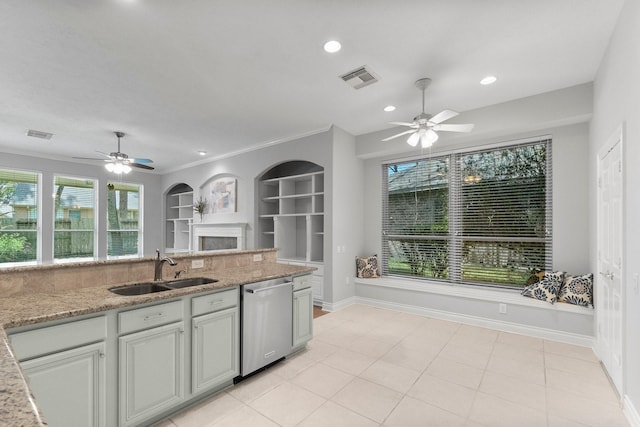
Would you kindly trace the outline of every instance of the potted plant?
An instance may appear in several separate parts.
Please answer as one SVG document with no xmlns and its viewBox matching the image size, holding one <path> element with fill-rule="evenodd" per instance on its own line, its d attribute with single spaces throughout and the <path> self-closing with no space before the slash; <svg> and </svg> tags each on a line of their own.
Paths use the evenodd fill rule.
<svg viewBox="0 0 640 427">
<path fill-rule="evenodd" d="M 194 211 L 200 215 L 200 221 L 202 222 L 203 218 L 207 205 L 207 200 L 205 197 L 204 199 L 200 196 L 198 200 L 193 204 Z"/>
</svg>

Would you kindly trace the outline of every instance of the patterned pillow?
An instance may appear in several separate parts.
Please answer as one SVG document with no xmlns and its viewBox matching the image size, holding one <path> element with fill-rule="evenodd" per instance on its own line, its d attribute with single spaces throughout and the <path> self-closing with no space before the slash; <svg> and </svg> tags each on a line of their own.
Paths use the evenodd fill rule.
<svg viewBox="0 0 640 427">
<path fill-rule="evenodd" d="M 366 257 L 356 257 L 356 262 L 357 278 L 378 278 L 378 269 L 377 254 L 372 256 Z"/>
<path fill-rule="evenodd" d="M 582 276 L 574 276 L 568 275 L 565 279 L 558 293 L 558 301 L 589 307 L 589 306 L 593 306 L 593 274 L 590 273 Z"/>
<path fill-rule="evenodd" d="M 552 304 L 557 300 L 557 295 L 559 291 L 560 287 L 563 282 L 565 274 L 564 272 L 545 272 L 542 280 L 526 287 L 521 294 L 524 296 L 546 301 Z"/>
</svg>

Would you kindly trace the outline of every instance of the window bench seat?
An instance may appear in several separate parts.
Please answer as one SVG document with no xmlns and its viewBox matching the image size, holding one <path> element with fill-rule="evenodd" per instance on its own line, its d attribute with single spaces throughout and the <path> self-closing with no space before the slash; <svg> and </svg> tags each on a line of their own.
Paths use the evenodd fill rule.
<svg viewBox="0 0 640 427">
<path fill-rule="evenodd" d="M 356 302 L 443 319 L 564 342 L 592 347 L 594 332 L 594 309 L 560 302 L 553 304 L 520 295 L 518 290 L 488 288 L 463 285 L 455 285 L 393 277 L 384 277 L 375 279 L 366 279 L 354 278 Z"/>
</svg>

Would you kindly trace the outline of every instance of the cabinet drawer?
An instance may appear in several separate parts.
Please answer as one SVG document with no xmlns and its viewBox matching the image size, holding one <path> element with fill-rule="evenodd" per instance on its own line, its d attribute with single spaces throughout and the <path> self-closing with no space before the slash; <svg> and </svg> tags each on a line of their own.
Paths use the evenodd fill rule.
<svg viewBox="0 0 640 427">
<path fill-rule="evenodd" d="M 165 303 L 118 313 L 119 334 L 124 334 L 165 324 L 182 320 L 183 316 L 183 308 L 182 301 L 176 301 Z"/>
<path fill-rule="evenodd" d="M 207 313 L 213 312 L 238 305 L 238 288 L 231 289 L 202 296 L 192 298 L 192 316 L 196 316 Z"/>
<path fill-rule="evenodd" d="M 308 275 L 298 276 L 293 278 L 293 292 L 304 289 L 309 288 L 312 286 L 312 280 L 311 282 L 312 277 L 310 274 L 306 274 Z"/>
<path fill-rule="evenodd" d="M 27 359 L 84 345 L 95 342 L 104 340 L 107 334 L 106 329 L 106 319 L 104 315 L 99 317 L 74 321 L 53 326 L 46 326 L 41 328 L 9 335 L 10 340 L 15 354 L 19 360 Z"/>
</svg>

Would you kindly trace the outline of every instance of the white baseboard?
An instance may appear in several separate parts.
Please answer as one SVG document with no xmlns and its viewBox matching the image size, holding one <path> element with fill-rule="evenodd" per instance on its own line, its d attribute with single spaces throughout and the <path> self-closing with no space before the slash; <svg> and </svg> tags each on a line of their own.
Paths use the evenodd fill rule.
<svg viewBox="0 0 640 427">
<path fill-rule="evenodd" d="M 420 315 L 487 328 L 561 342 L 593 348 L 593 337 L 566 332 L 500 321 L 457 313 L 443 311 L 373 299 L 364 297 L 354 297 L 347 300 L 340 301 L 340 308 L 344 307 L 343 301 L 354 300 L 349 303 L 360 303 L 387 309 Z"/>
<path fill-rule="evenodd" d="M 350 297 L 339 301 L 335 303 L 331 303 L 324 301 L 322 303 L 322 310 L 326 311 L 331 312 L 347 307 L 355 303 L 356 303 L 356 297 Z"/>
<path fill-rule="evenodd" d="M 640 427 L 640 414 L 637 410 L 633 404 L 629 399 L 628 395 L 625 395 L 623 402 L 623 412 L 632 427 Z"/>
</svg>

